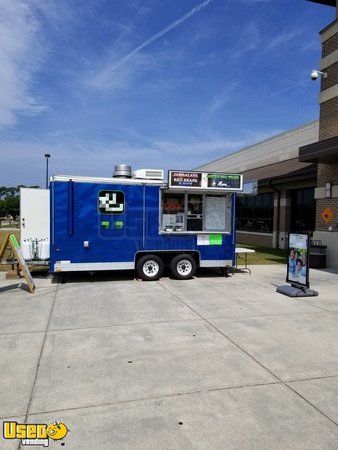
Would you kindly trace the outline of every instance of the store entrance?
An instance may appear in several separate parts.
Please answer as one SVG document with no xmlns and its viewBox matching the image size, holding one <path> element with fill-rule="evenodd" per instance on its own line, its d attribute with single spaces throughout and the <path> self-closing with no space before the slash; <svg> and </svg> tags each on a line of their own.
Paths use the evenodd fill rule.
<svg viewBox="0 0 338 450">
<path fill-rule="evenodd" d="M 291 216 L 290 231 L 296 233 L 313 232 L 315 228 L 316 207 L 314 195 L 314 188 L 306 188 L 289 191 L 291 192 Z"/>
</svg>

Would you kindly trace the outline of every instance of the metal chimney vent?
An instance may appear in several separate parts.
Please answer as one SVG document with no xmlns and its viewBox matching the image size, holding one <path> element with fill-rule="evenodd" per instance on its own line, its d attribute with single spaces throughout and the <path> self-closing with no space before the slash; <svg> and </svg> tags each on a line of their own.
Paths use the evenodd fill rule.
<svg viewBox="0 0 338 450">
<path fill-rule="evenodd" d="M 132 178 L 132 173 L 131 166 L 123 164 L 118 164 L 120 165 L 115 165 L 113 175 L 111 175 L 115 178 Z"/>
</svg>

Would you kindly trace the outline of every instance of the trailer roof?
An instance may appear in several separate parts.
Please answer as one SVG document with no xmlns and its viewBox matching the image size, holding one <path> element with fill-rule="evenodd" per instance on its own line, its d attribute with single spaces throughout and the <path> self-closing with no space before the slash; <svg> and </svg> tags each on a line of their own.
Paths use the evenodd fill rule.
<svg viewBox="0 0 338 450">
<path fill-rule="evenodd" d="M 114 184 L 139 184 L 143 185 L 144 184 L 157 185 L 164 186 L 164 180 L 148 179 L 130 178 L 96 177 L 75 176 L 67 175 L 55 175 L 49 178 L 51 182 L 58 181 L 62 181 L 66 182 L 69 181 L 87 183 L 91 183 Z"/>
</svg>

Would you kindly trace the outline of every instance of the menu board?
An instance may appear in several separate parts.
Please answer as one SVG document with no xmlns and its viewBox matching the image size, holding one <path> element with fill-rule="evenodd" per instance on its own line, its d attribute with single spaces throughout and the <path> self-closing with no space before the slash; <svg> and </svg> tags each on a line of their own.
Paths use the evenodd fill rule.
<svg viewBox="0 0 338 450">
<path fill-rule="evenodd" d="M 168 182 L 169 188 L 192 188 L 205 190 L 222 191 L 243 191 L 243 176 L 240 174 L 214 173 L 187 171 L 179 171 L 169 170 L 168 177 Z"/>
<path fill-rule="evenodd" d="M 226 208 L 227 210 L 226 200 L 227 200 L 225 196 L 220 197 L 218 196 L 206 196 L 205 221 L 205 229 L 208 231 L 226 231 Z"/>
<path fill-rule="evenodd" d="M 232 174 L 208 173 L 207 176 L 207 184 L 208 188 L 223 189 L 233 189 L 237 190 L 241 189 L 241 175 L 237 174 Z"/>
<path fill-rule="evenodd" d="M 170 187 L 200 187 L 203 185 L 201 184 L 202 178 L 202 173 L 197 172 L 175 171 L 170 171 L 169 174 L 169 181 Z"/>
</svg>

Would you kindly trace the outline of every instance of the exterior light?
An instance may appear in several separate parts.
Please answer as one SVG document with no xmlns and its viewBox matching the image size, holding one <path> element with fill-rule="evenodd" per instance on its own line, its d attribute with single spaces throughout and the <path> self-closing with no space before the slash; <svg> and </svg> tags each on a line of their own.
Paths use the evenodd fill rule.
<svg viewBox="0 0 338 450">
<path fill-rule="evenodd" d="M 331 198 L 332 192 L 332 183 L 330 182 L 326 182 L 325 185 L 325 198 Z"/>
</svg>

